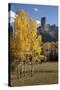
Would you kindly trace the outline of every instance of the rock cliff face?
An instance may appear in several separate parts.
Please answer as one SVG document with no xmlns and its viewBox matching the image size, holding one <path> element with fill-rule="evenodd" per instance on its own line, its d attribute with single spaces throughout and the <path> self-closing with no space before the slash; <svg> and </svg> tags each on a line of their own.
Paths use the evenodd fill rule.
<svg viewBox="0 0 60 90">
<path fill-rule="evenodd" d="M 53 25 L 51 26 L 50 26 L 49 30 L 45 31 L 47 30 L 42 29 L 42 27 L 38 27 L 37 30 L 38 28 L 38 35 L 40 35 L 41 33 L 43 42 L 52 41 L 58 41 L 58 27 L 54 25 Z"/>
</svg>

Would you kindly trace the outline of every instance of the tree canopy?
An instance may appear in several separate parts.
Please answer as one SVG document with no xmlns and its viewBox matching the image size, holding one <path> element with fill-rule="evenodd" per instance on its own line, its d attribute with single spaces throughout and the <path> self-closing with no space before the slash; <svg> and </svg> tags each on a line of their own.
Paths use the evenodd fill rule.
<svg viewBox="0 0 60 90">
<path fill-rule="evenodd" d="M 39 56 L 41 53 L 41 45 L 40 45 L 42 38 L 40 34 L 38 37 L 37 32 L 37 26 L 36 21 L 31 18 L 28 18 L 28 17 L 26 13 L 23 9 L 22 9 L 18 11 L 17 14 L 17 15 L 14 21 L 14 27 L 13 25 L 14 29 L 13 36 L 9 39 L 11 40 L 11 44 L 10 47 L 12 48 L 10 48 L 13 55 L 17 56 L 19 58 L 20 57 L 24 57 L 24 55 L 28 54 L 29 56 L 29 54 L 33 55 L 31 54 L 35 53 L 33 54 L 38 53 Z"/>
</svg>

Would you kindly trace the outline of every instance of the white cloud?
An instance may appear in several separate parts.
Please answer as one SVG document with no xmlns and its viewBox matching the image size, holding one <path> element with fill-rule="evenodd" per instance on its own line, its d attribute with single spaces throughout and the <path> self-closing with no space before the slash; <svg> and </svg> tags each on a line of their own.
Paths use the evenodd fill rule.
<svg viewBox="0 0 60 90">
<path fill-rule="evenodd" d="M 14 23 L 14 18 L 11 17 L 9 22 L 12 23 Z"/>
<path fill-rule="evenodd" d="M 12 25 L 14 22 L 14 20 L 16 16 L 17 16 L 15 12 L 11 10 L 10 12 L 9 10 L 9 15 L 10 21 L 9 21 Z"/>
<path fill-rule="evenodd" d="M 15 12 L 11 10 L 9 13 L 9 17 L 15 18 L 16 13 Z"/>
<path fill-rule="evenodd" d="M 38 20 L 36 20 L 37 25 L 40 26 L 41 22 Z"/>
<path fill-rule="evenodd" d="M 34 9 L 37 13 L 38 9 L 38 8 L 34 8 Z"/>
</svg>

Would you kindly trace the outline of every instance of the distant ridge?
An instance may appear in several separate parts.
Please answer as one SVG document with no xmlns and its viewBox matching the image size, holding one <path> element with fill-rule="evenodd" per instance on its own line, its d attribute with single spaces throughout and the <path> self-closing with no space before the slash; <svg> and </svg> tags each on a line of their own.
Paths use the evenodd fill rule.
<svg viewBox="0 0 60 90">
<path fill-rule="evenodd" d="M 58 30 L 54 31 L 56 30 L 53 30 L 54 33 L 47 31 L 42 31 L 40 27 L 36 28 L 38 29 L 38 35 L 42 34 L 40 35 L 42 35 L 42 40 L 43 42 L 52 41 L 58 41 Z M 51 35 L 51 33 L 52 33 L 52 34 Z"/>
</svg>

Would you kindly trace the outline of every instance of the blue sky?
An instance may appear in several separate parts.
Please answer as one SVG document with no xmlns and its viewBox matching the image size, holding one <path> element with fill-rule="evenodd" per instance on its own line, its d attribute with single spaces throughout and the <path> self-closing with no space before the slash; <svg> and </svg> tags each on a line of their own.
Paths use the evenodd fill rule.
<svg viewBox="0 0 60 90">
<path fill-rule="evenodd" d="M 28 16 L 33 18 L 34 19 L 38 21 L 41 21 L 41 17 L 46 17 L 47 24 L 52 24 L 50 25 L 54 24 L 58 25 L 58 6 L 52 6 L 44 5 L 40 5 L 26 4 L 13 4 L 12 2 L 10 10 L 12 10 L 15 14 L 18 10 L 23 9 L 24 9 Z"/>
</svg>

